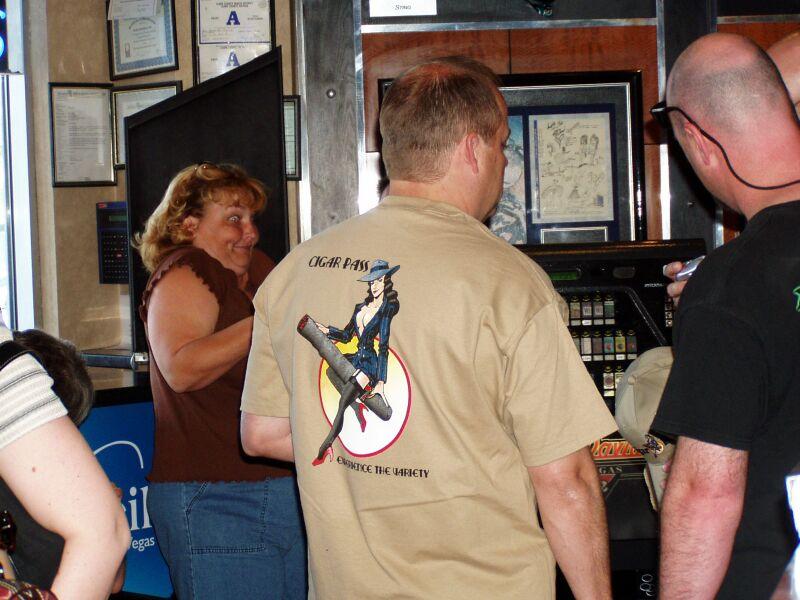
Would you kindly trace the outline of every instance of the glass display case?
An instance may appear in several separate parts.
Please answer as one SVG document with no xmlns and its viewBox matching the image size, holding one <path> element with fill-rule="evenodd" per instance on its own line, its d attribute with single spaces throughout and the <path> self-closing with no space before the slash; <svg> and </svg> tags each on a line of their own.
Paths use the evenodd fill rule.
<svg viewBox="0 0 800 600">
<path fill-rule="evenodd" d="M 569 307 L 569 330 L 584 363 L 610 410 L 614 412 L 616 390 L 628 365 L 641 353 L 653 347 L 671 345 L 671 335 L 674 318 L 674 306 L 665 289 L 669 281 L 663 274 L 662 269 L 666 263 L 676 260 L 685 261 L 705 253 L 704 240 L 680 240 L 517 246 L 521 251 L 534 260 L 545 270 Z M 653 570 L 657 563 L 658 518 L 651 506 L 643 475 L 644 459 L 627 441 L 617 433 L 594 443 L 592 449 L 607 507 L 613 570 Z"/>
</svg>

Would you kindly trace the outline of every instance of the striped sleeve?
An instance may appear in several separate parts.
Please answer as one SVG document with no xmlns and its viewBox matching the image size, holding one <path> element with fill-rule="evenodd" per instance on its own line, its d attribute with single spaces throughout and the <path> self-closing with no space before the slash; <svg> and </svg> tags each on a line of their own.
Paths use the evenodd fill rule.
<svg viewBox="0 0 800 600">
<path fill-rule="evenodd" d="M 40 426 L 59 417 L 66 415 L 67 411 L 52 389 L 53 381 L 40 364 L 31 356 L 26 354 L 15 359 L 0 371 L 0 449 Z"/>
</svg>

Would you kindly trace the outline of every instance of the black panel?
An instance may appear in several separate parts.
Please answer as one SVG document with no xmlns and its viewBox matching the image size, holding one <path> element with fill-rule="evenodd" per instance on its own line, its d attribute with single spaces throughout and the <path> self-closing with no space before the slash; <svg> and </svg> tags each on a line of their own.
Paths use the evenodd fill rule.
<svg viewBox="0 0 800 600">
<path fill-rule="evenodd" d="M 160 201 L 171 178 L 184 166 L 204 161 L 235 163 L 245 168 L 249 174 L 263 181 L 268 189 L 268 204 L 257 222 L 261 235 L 258 246 L 278 262 L 288 251 L 288 230 L 284 156 L 281 60 L 280 47 L 226 74 L 198 85 L 127 119 L 127 170 L 129 233 L 141 231 L 146 220 Z M 147 347 L 137 308 L 148 277 L 137 252 L 131 252 L 131 293 L 134 352 L 147 352 Z"/>
<path fill-rule="evenodd" d="M 699 181 L 674 138 L 670 133 L 669 156 L 670 170 L 669 174 L 671 202 L 671 238 L 703 238 L 709 248 L 714 248 L 714 226 L 715 202 Z M 682 51 L 696 39 L 716 29 L 717 7 L 716 0 L 668 0 L 664 5 L 665 52 L 667 74 Z"/>
<path fill-rule="evenodd" d="M 598 19 L 655 18 L 655 3 L 651 0 L 618 0 L 608 1 L 586 0 L 553 0 L 553 16 L 548 18 L 540 16 L 533 6 L 525 0 L 438 0 L 437 5 L 438 14 L 433 16 L 394 18 L 369 18 L 369 0 L 361 0 L 362 24 L 388 24 L 478 22 L 513 21 L 585 20 Z"/>
<path fill-rule="evenodd" d="M 152 402 L 152 394 L 149 382 L 144 385 L 98 390 L 95 391 L 94 396 L 95 399 L 93 407 L 114 406 L 122 404 L 128 404 L 142 402 Z"/>
<path fill-rule="evenodd" d="M 766 15 L 800 14 L 800 4 L 795 0 L 718 0 L 718 15 L 723 16 Z"/>
</svg>

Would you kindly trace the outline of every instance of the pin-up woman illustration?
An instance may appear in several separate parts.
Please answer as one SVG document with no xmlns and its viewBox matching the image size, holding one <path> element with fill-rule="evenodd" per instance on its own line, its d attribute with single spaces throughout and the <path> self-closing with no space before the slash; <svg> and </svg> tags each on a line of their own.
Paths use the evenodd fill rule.
<svg viewBox="0 0 800 600">
<path fill-rule="evenodd" d="M 399 269 L 399 265 L 390 268 L 387 261 L 377 258 L 372 264 L 369 272 L 357 280 L 368 283 L 368 292 L 364 301 L 356 304 L 350 320 L 343 329 L 317 324 L 320 331 L 335 342 L 347 343 L 356 335 L 358 347 L 356 352 L 343 355 L 357 370 L 356 379 L 363 389 L 370 391 L 348 402 L 340 402 L 331 430 L 322 445 L 314 464 L 320 464 L 328 456 L 332 456 L 331 445 L 342 430 L 344 413 L 349 405 L 354 410 L 363 433 L 367 427 L 364 411 L 369 410 L 382 420 L 387 421 L 391 418 L 392 410 L 384 391 L 387 373 L 391 321 L 399 310 L 398 294 L 393 288 L 391 276 Z M 347 384 L 329 367 L 325 374 L 340 394 Z M 376 353 L 375 344 L 376 338 L 378 342 Z"/>
</svg>

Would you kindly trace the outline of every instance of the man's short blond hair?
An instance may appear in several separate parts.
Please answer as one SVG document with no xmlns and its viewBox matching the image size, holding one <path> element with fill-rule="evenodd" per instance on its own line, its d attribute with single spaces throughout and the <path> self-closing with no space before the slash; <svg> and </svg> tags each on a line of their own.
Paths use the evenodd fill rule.
<svg viewBox="0 0 800 600">
<path fill-rule="evenodd" d="M 467 133 L 476 133 L 487 143 L 502 126 L 505 116 L 501 107 L 497 76 L 485 65 L 464 57 L 446 57 L 427 62 L 408 70 L 392 83 L 383 101 L 380 116 L 380 127 L 382 138 L 382 157 L 389 179 L 428 183 L 439 180 L 446 173 L 453 149 Z"/>
</svg>

